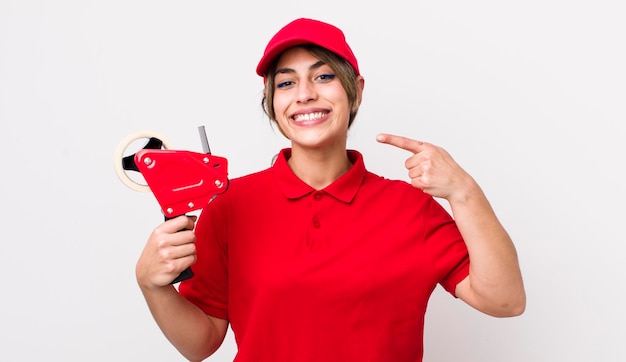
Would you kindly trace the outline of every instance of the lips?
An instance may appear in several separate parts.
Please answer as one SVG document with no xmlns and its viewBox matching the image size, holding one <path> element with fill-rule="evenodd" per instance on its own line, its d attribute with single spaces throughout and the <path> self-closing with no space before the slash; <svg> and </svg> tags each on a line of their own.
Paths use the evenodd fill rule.
<svg viewBox="0 0 626 362">
<path fill-rule="evenodd" d="M 294 115 L 292 118 L 295 122 L 301 122 L 314 121 L 325 117 L 328 113 L 329 112 L 314 112 L 310 113 L 307 113 Z"/>
</svg>

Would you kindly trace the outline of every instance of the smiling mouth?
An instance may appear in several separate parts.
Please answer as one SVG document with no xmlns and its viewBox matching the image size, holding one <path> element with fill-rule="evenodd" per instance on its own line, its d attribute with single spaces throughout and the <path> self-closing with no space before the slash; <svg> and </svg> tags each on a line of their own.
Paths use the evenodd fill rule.
<svg viewBox="0 0 626 362">
<path fill-rule="evenodd" d="M 329 113 L 327 112 L 312 112 L 314 113 L 298 114 L 292 117 L 292 119 L 296 122 L 303 122 L 314 121 L 318 119 L 320 119 L 324 117 Z"/>
</svg>

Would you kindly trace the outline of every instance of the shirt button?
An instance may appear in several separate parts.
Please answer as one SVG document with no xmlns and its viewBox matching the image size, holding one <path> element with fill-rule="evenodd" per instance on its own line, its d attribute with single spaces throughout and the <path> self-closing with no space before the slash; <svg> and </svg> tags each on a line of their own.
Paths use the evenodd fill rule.
<svg viewBox="0 0 626 362">
<path fill-rule="evenodd" d="M 321 200 L 323 196 L 322 197 L 322 193 L 315 193 L 313 196 L 316 201 L 317 201 Z"/>
</svg>

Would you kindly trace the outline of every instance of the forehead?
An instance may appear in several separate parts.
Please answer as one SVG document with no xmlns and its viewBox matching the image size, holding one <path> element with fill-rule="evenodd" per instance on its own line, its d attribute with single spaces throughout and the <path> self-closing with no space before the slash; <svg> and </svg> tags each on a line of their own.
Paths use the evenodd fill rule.
<svg viewBox="0 0 626 362">
<path fill-rule="evenodd" d="M 315 56 L 307 49 L 303 47 L 297 46 L 289 49 L 282 53 L 279 57 L 277 63 L 277 69 L 286 68 L 294 68 L 297 66 L 303 66 L 308 67 L 321 61 Z"/>
</svg>

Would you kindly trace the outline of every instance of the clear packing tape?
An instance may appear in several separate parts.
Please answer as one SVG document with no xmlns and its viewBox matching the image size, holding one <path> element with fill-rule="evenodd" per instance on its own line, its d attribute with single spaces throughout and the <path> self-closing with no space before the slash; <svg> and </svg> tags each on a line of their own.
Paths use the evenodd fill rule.
<svg viewBox="0 0 626 362">
<path fill-rule="evenodd" d="M 121 182 L 133 190 L 141 192 L 151 192 L 150 187 L 146 184 L 139 183 L 138 181 L 130 177 L 124 164 L 125 158 L 130 157 L 139 150 L 146 147 L 152 142 L 161 149 L 172 149 L 171 143 L 163 136 L 153 131 L 143 130 L 131 134 L 123 139 L 115 150 L 114 161 L 114 165 L 116 173 Z M 137 145 L 141 139 L 146 140 L 144 145 L 129 154 L 129 147 Z"/>
</svg>

